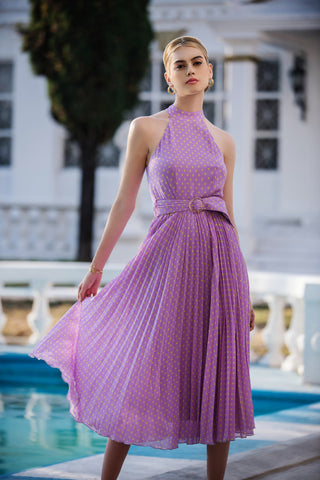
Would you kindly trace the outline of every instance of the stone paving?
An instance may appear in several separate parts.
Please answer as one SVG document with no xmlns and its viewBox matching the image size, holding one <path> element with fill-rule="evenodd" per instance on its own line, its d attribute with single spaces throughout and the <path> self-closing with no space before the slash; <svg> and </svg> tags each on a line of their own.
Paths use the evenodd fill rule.
<svg viewBox="0 0 320 480">
<path fill-rule="evenodd" d="M 320 433 L 304 437 L 253 450 L 243 453 L 230 456 L 224 480 L 252 480 L 256 479 L 271 480 L 301 480 L 302 476 L 310 480 L 320 480 Z M 183 460 L 128 455 L 118 480 L 206 480 L 206 462 L 201 461 Z M 12 475 L 0 477 L 4 480 L 45 480 L 99 480 L 103 456 L 101 454 L 48 467 L 35 469 Z"/>
</svg>

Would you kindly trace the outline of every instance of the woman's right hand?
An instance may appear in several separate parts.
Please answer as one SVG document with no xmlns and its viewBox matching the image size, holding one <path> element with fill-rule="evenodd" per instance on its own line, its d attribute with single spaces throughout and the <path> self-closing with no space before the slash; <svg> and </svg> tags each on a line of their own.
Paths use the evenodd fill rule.
<svg viewBox="0 0 320 480">
<path fill-rule="evenodd" d="M 102 275 L 101 273 L 93 273 L 89 271 L 85 276 L 79 285 L 78 290 L 78 301 L 80 301 L 81 302 L 84 298 L 96 295 L 101 281 Z"/>
</svg>

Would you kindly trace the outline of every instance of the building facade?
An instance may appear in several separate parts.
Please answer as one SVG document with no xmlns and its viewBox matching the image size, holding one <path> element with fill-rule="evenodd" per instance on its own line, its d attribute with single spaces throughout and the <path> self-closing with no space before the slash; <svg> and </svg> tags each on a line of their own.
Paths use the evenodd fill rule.
<svg viewBox="0 0 320 480">
<path fill-rule="evenodd" d="M 151 45 L 149 70 L 140 87 L 139 104 L 117 131 L 113 139 L 101 149 L 96 173 L 95 212 L 95 248 L 99 241 L 110 209 L 117 192 L 123 165 L 129 121 L 136 116 L 152 114 L 167 107 L 174 99 L 167 91 L 161 53 L 168 40 L 184 34 L 198 37 L 206 45 L 213 68 L 214 87 L 205 93 L 204 113 L 211 122 L 230 133 L 236 141 L 236 164 L 234 178 L 234 211 L 242 249 L 250 268 L 320 273 L 320 164 L 319 160 L 320 142 L 319 130 L 320 118 L 320 7 L 317 1 L 279 0 L 255 3 L 239 0 L 200 1 L 154 0 L 150 2 L 150 16 L 157 38 Z M 68 139 L 68 132 L 51 118 L 46 79 L 33 74 L 27 54 L 21 52 L 21 38 L 14 28 L 16 22 L 28 22 L 29 6 L 27 0 L 1 0 L 0 5 L 0 259 L 74 259 L 76 255 L 80 182 L 77 148 Z M 145 177 L 139 192 L 135 211 L 110 257 L 110 261 L 126 262 L 133 256 L 145 235 L 154 214 Z"/>
</svg>

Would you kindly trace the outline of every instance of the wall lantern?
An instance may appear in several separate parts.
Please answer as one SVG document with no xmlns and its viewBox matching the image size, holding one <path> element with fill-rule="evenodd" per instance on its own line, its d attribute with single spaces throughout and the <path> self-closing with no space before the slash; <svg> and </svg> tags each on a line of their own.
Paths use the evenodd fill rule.
<svg viewBox="0 0 320 480">
<path fill-rule="evenodd" d="M 298 106 L 300 108 L 301 116 L 300 115 L 301 120 L 306 120 L 306 113 L 307 109 L 306 100 L 306 60 L 304 55 L 300 54 L 296 54 L 294 57 L 293 66 L 288 73 L 289 79 L 294 95 L 295 102 Z"/>
</svg>

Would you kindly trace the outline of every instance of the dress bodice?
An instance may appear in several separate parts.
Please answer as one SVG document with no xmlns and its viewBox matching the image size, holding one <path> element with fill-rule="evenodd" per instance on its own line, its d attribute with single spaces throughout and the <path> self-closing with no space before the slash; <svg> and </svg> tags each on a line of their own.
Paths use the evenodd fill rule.
<svg viewBox="0 0 320 480">
<path fill-rule="evenodd" d="M 152 155 L 146 168 L 146 172 L 153 205 L 157 199 L 187 199 L 195 197 L 207 197 L 213 195 L 223 197 L 223 188 L 225 183 L 227 171 L 225 166 L 223 154 L 215 141 L 206 124 L 203 110 L 192 112 L 181 110 L 172 103 L 167 109 L 169 116 L 169 122 L 158 145 Z"/>
</svg>

